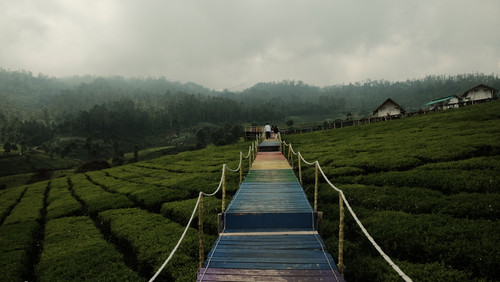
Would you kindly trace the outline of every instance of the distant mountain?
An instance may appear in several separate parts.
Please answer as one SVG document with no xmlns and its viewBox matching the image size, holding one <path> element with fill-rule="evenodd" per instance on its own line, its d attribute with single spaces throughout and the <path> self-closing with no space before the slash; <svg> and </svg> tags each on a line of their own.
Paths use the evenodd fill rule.
<svg viewBox="0 0 500 282">
<path fill-rule="evenodd" d="M 121 76 L 102 77 L 89 75 L 60 78 L 49 77 L 42 74 L 34 75 L 28 71 L 13 71 L 0 69 L 0 113 L 4 116 L 15 116 L 21 119 L 42 119 L 48 114 L 59 117 L 92 108 L 96 105 L 127 99 L 133 101 L 136 106 L 144 109 L 153 108 L 163 110 L 173 103 L 179 103 L 177 99 L 172 100 L 170 95 L 198 95 L 224 98 L 232 100 L 247 107 L 266 109 L 277 112 L 276 117 L 295 115 L 328 114 L 343 114 L 351 112 L 359 116 L 368 115 L 387 98 L 391 98 L 408 111 L 419 110 L 424 104 L 434 99 L 461 93 L 481 83 L 495 88 L 500 89 L 500 80 L 497 75 L 473 74 L 461 74 L 452 76 L 430 75 L 422 79 L 415 79 L 399 82 L 390 82 L 385 80 L 367 81 L 321 87 L 310 85 L 300 81 L 286 80 L 279 82 L 261 82 L 240 92 L 220 91 L 211 90 L 201 85 L 192 82 L 184 83 L 168 80 L 164 77 L 132 78 L 125 78 Z M 254 114 L 250 120 L 255 120 Z"/>
</svg>

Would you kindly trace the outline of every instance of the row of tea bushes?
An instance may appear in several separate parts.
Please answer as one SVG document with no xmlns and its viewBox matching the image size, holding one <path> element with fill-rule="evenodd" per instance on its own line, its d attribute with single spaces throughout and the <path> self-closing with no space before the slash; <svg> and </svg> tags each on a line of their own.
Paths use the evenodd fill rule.
<svg viewBox="0 0 500 282">
<path fill-rule="evenodd" d="M 21 281 L 25 280 L 50 281 L 142 281 L 150 278 L 170 253 L 181 236 L 195 203 L 194 197 L 198 196 L 199 191 L 214 192 L 221 178 L 222 164 L 230 160 L 229 167 L 236 168 L 242 143 L 224 147 L 214 147 L 198 152 L 186 152 L 179 156 L 175 155 L 106 170 L 73 175 L 35 184 L 8 188 L 0 191 L 0 250 L 0 281 Z M 198 265 L 198 246 L 197 221 L 190 227 L 186 238 L 178 251 L 159 278 L 164 280 L 191 281 L 195 279 Z M 216 238 L 216 215 L 220 210 L 221 201 L 215 197 L 205 198 L 205 234 L 204 246 L 206 255 Z M 239 173 L 227 172 L 228 197 L 238 188 Z M 248 164 L 243 162 L 244 169 L 248 171 Z"/>
<path fill-rule="evenodd" d="M 441 192 L 445 194 L 454 194 L 462 192 L 477 193 L 493 193 L 498 192 L 498 187 L 500 187 L 500 175 L 493 170 L 470 170 L 466 173 L 462 170 L 428 170 L 415 169 L 408 171 L 392 171 L 374 174 L 362 175 L 351 180 L 347 179 L 340 179 L 340 181 L 345 182 L 359 183 L 368 185 L 389 186 L 394 186 L 421 187 L 433 189 Z"/>
<path fill-rule="evenodd" d="M 36 251 L 34 248 L 40 236 L 41 227 L 46 192 L 48 188 L 48 182 L 44 181 L 28 186 L 23 186 L 7 190 L 2 193 L 2 202 L 11 207 L 7 212 L 9 212 L 0 228 L 0 281 L 20 281 L 30 279 L 30 271 L 29 266 Z"/>
<path fill-rule="evenodd" d="M 500 277 L 500 263 L 498 259 L 500 255 L 500 226 L 496 221 L 459 219 L 444 215 L 434 214 L 427 214 L 415 215 L 393 211 L 384 211 L 375 213 L 363 220 L 366 227 L 384 250 L 389 254 L 397 254 L 397 258 L 416 263 L 426 263 L 436 258 L 455 269 L 462 269 L 476 277 Z"/>
<path fill-rule="evenodd" d="M 355 207 L 360 206 L 364 208 L 376 211 L 388 210 L 397 211 L 403 211 L 408 213 L 419 214 L 423 213 L 444 214 L 458 218 L 479 219 L 486 219 L 495 220 L 500 218 L 500 193 L 460 193 L 447 196 L 437 191 L 425 188 L 417 188 L 385 186 L 374 186 L 358 184 L 344 184 L 339 186 L 344 192 L 350 204 Z M 338 201 L 338 193 L 326 185 L 322 184 L 319 190 L 319 198 L 322 203 L 333 202 Z"/>
<path fill-rule="evenodd" d="M 47 214 L 46 216 L 47 220 L 58 218 L 62 217 L 71 216 L 83 215 L 84 212 L 81 205 L 71 194 L 69 187 L 68 179 L 64 177 L 62 178 L 57 178 L 52 180 L 50 186 L 50 190 L 48 195 L 47 204 Z"/>
<path fill-rule="evenodd" d="M 188 222 L 191 215 L 194 207 L 198 198 L 174 202 L 170 202 L 163 204 L 161 210 L 161 214 L 167 218 L 171 218 L 176 220 L 176 222 L 183 223 Z M 214 197 L 203 197 L 203 212 L 204 232 L 210 234 L 214 235 L 218 235 L 218 228 L 217 215 L 222 211 L 221 204 L 221 200 Z M 194 222 L 197 223 L 198 221 L 198 211 L 195 212 Z M 228 203 L 231 199 L 227 199 Z"/>
<path fill-rule="evenodd" d="M 81 201 L 84 205 L 87 211 L 92 215 L 104 210 L 116 208 L 131 207 L 135 204 L 124 195 L 107 192 L 100 187 L 89 181 L 85 175 L 81 174 L 78 174 L 70 178 L 71 184 L 71 189 L 77 199 Z"/>
<path fill-rule="evenodd" d="M 104 211 L 99 214 L 99 218 L 110 232 L 116 242 L 121 246 L 131 250 L 135 254 L 136 258 L 137 267 L 141 273 L 149 274 L 157 270 L 168 256 L 176 244 L 184 230 L 183 226 L 157 214 L 153 214 L 146 211 L 135 208 L 128 209 L 119 209 Z M 167 265 L 167 269 L 161 273 L 160 280 L 168 280 L 191 281 L 196 280 L 196 273 L 197 263 L 196 258 L 198 254 L 198 234 L 194 229 L 190 229 L 171 263 Z M 207 238 L 206 248 L 209 248 L 215 238 Z"/>
<path fill-rule="evenodd" d="M 343 190 L 350 204 L 369 232 L 388 254 L 415 281 L 500 281 L 499 263 L 500 249 L 499 225 L 500 213 L 500 143 L 500 101 L 488 103 L 417 117 L 409 118 L 382 123 L 297 135 L 285 136 L 285 140 L 309 162 L 318 160 L 329 179 L 339 188 Z M 394 272 L 380 257 L 361 232 L 351 216 L 346 215 L 344 261 L 347 266 L 345 276 L 347 281 L 399 281 Z M 338 194 L 320 179 L 318 207 L 323 213 L 322 236 L 332 254 L 337 251 L 339 217 Z M 312 199 L 314 183 L 314 168 L 302 166 L 307 196 Z"/>
<path fill-rule="evenodd" d="M 28 186 L 17 186 L 19 187 L 9 188 L 11 189 L 0 190 L 0 223 L 2 223 L 10 212 L 15 206 L 22 197 L 24 194 Z"/>
<path fill-rule="evenodd" d="M 39 223 L 35 221 L 24 222 L 4 225 L 0 226 L 0 281 L 23 281 L 29 278 L 27 275 L 30 271 L 29 265 L 30 263 L 30 258 L 33 254 L 33 247 L 36 243 L 41 227 Z"/>
<path fill-rule="evenodd" d="M 166 202 L 187 199 L 191 194 L 189 190 L 183 187 L 177 188 L 173 187 L 153 185 L 146 180 L 151 177 L 132 177 L 126 172 L 121 171 L 121 172 L 110 171 L 106 172 L 107 176 L 100 176 L 89 174 L 90 179 L 94 182 L 111 191 L 114 191 L 120 194 L 126 195 L 138 205 L 149 210 L 157 212 L 160 210 L 162 204 Z"/>
<path fill-rule="evenodd" d="M 103 236 L 95 226 L 90 218 L 83 216 L 78 216 L 74 217 L 66 217 L 49 220 L 46 225 L 44 245 L 39 264 L 36 268 L 36 273 L 39 281 L 146 281 L 141 277 L 129 268 L 124 262 L 123 255 L 116 250 L 115 246 L 106 241 Z"/>
<path fill-rule="evenodd" d="M 11 224 L 23 222 L 34 221 L 40 220 L 41 218 L 42 209 L 44 208 L 44 202 L 45 194 L 48 188 L 48 181 L 43 181 L 30 186 L 26 191 L 21 199 L 6 218 L 3 224 Z"/>
</svg>

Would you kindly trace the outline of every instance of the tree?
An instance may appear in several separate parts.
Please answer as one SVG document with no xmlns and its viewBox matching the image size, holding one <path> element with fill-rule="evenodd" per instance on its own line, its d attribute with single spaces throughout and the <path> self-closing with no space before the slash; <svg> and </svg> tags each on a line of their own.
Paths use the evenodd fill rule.
<svg viewBox="0 0 500 282">
<path fill-rule="evenodd" d="M 136 145 L 134 147 L 134 155 L 133 162 L 138 162 L 139 152 L 139 147 L 140 146 Z"/>
<path fill-rule="evenodd" d="M 288 125 L 286 126 L 290 126 L 288 127 L 293 126 L 294 122 L 293 120 L 289 119 L 290 120 L 287 120 L 286 124 Z"/>
<path fill-rule="evenodd" d="M 206 145 L 206 141 L 207 135 L 204 129 L 200 129 L 196 132 L 196 136 L 198 141 L 201 145 Z"/>
<path fill-rule="evenodd" d="M 3 148 L 5 152 L 6 153 L 10 153 L 11 149 L 11 144 L 8 142 L 6 142 L 3 146 Z"/>
</svg>

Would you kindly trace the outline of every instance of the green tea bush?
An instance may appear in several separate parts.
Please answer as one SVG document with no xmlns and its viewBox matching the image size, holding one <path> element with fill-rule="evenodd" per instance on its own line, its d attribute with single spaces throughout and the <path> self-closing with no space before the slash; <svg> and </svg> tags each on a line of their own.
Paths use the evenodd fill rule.
<svg viewBox="0 0 500 282">
<path fill-rule="evenodd" d="M 7 252 L 17 250 L 27 250 L 31 248 L 33 244 L 35 238 L 39 230 L 40 226 L 37 222 L 33 221 L 25 221 L 25 222 L 10 224 L 5 224 L 0 227 L 0 252 Z"/>
<path fill-rule="evenodd" d="M 168 202 L 162 205 L 161 214 L 170 219 L 182 225 L 188 222 L 196 203 L 198 198 L 193 199 L 185 200 L 184 201 Z M 221 212 L 221 200 L 214 197 L 203 197 L 203 210 L 204 232 L 210 234 L 214 235 L 218 235 L 217 214 Z M 195 222 L 198 222 L 198 209 L 195 213 Z"/>
<path fill-rule="evenodd" d="M 326 176 L 330 179 L 332 179 L 339 176 L 346 176 L 359 175 L 364 173 L 364 171 L 362 168 L 345 166 L 345 167 L 326 166 L 328 167 L 322 167 L 322 169 Z M 319 179 L 322 179 L 322 175 L 321 178 Z"/>
<path fill-rule="evenodd" d="M 443 197 L 442 193 L 428 189 L 422 188 L 394 187 L 386 186 L 368 186 L 357 184 L 354 185 L 341 185 L 339 188 L 343 190 L 349 203 L 353 206 L 360 206 L 367 209 L 376 210 L 386 210 L 401 211 L 413 213 L 431 213 L 433 210 Z"/>
<path fill-rule="evenodd" d="M 0 252 L 0 281 L 26 281 L 25 278 L 26 274 L 29 270 L 28 265 L 28 254 L 26 250 L 13 250 L 15 251 Z"/>
<path fill-rule="evenodd" d="M 493 171 L 485 170 L 472 170 L 465 173 L 460 170 L 424 170 L 414 169 L 416 170 L 398 172 L 394 171 L 367 175 L 360 177 L 359 183 L 370 185 L 389 186 L 396 186 L 419 187 L 434 189 L 446 194 L 453 194 L 463 192 L 493 193 L 498 192 L 498 188 L 500 184 L 500 176 Z"/>
<path fill-rule="evenodd" d="M 141 206 L 153 211 L 157 212 L 161 209 L 161 205 L 166 202 L 181 200 L 188 198 L 190 194 L 188 191 L 180 189 L 175 189 L 155 187 L 150 189 L 137 191 L 130 194 L 130 198 Z"/>
<path fill-rule="evenodd" d="M 488 193 L 484 194 L 476 193 L 461 193 L 459 194 L 451 195 L 443 198 L 441 202 L 434 207 L 433 212 L 436 213 L 442 213 L 450 215 L 454 217 L 472 219 L 483 219 L 498 220 L 500 217 L 500 193 Z"/>
<path fill-rule="evenodd" d="M 136 255 L 139 269 L 142 273 L 147 273 L 151 274 L 157 270 L 173 249 L 184 230 L 184 227 L 167 219 L 161 215 L 150 213 L 146 211 L 135 208 L 129 209 L 120 209 L 110 210 L 99 213 L 99 218 L 109 229 L 112 235 L 118 243 L 130 249 Z M 174 259 L 189 262 L 187 265 L 178 264 L 174 261 L 168 265 L 167 269 L 163 271 L 160 279 L 167 280 L 177 280 L 179 277 L 177 275 L 189 273 L 191 280 L 196 279 L 196 270 L 197 268 L 196 259 L 198 255 L 198 236 L 196 230 L 190 229 L 180 248 L 179 248 Z M 213 241 L 212 238 L 207 238 L 208 243 L 205 249 L 208 249 Z M 187 257 L 192 259 L 183 259 Z"/>
<path fill-rule="evenodd" d="M 40 220 L 42 215 L 41 214 L 42 210 L 44 207 L 44 201 L 45 193 L 48 188 L 48 181 L 40 182 L 28 186 L 25 193 L 20 201 L 6 218 L 3 224 L 11 224 L 15 223 L 31 221 Z"/>
<path fill-rule="evenodd" d="M 500 171 L 500 156 L 493 156 L 491 157 L 476 157 L 468 159 L 457 161 L 446 162 L 432 163 L 424 165 L 419 167 L 419 169 L 424 170 L 460 170 L 464 171 L 477 170 Z"/>
<path fill-rule="evenodd" d="M 17 186 L 19 187 L 10 188 L 3 191 L 1 192 L 3 192 L 0 196 L 0 223 L 2 223 L 6 217 L 18 202 L 21 198 L 25 192 L 28 186 Z"/>
<path fill-rule="evenodd" d="M 125 265 L 123 257 L 115 248 L 115 247 L 106 241 L 88 217 L 67 217 L 47 221 L 45 235 L 44 246 L 39 263 L 36 268 L 36 273 L 39 281 L 144 281 L 145 279 L 141 277 L 136 273 Z"/>
<path fill-rule="evenodd" d="M 69 186 L 67 178 L 57 178 L 52 180 L 50 186 L 50 190 L 48 195 L 47 206 L 47 211 L 46 218 L 50 220 L 51 219 L 68 216 L 83 215 L 82 205 L 72 196 L 69 190 Z"/>
<path fill-rule="evenodd" d="M 431 263 L 437 258 L 447 265 L 451 265 L 453 269 L 472 273 L 474 277 L 489 277 L 494 280 L 500 279 L 500 262 L 498 258 L 500 251 L 500 239 L 498 235 L 500 231 L 500 226 L 494 221 L 457 219 L 443 215 L 413 215 L 400 212 L 385 211 L 375 213 L 363 220 L 365 226 L 382 248 L 390 255 L 415 263 Z"/>
<path fill-rule="evenodd" d="M 72 185 L 72 190 L 77 197 L 84 203 L 87 210 L 90 214 L 94 214 L 100 211 L 110 209 L 127 207 L 131 207 L 135 204 L 124 195 L 119 194 L 115 194 L 108 192 L 104 191 L 101 187 L 97 186 L 92 183 L 82 174 L 78 174 L 70 178 Z"/>
<path fill-rule="evenodd" d="M 139 192 L 137 191 L 143 190 L 154 189 L 158 187 L 148 184 L 131 182 L 129 181 L 120 179 L 110 176 L 99 173 L 89 173 L 88 176 L 94 182 L 102 186 L 106 187 L 107 190 L 118 193 L 128 195 L 134 192 Z"/>
<path fill-rule="evenodd" d="M 17 223 L 0 226 L 0 281 L 22 281 L 27 279 L 27 274 L 30 268 L 29 263 L 33 247 L 40 231 L 40 225 L 34 221 L 27 221 L 25 222 Z"/>
</svg>

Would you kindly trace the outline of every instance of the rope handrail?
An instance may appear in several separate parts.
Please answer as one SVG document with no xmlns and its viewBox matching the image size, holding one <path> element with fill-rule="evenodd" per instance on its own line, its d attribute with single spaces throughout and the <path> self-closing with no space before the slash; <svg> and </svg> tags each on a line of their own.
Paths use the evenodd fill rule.
<svg viewBox="0 0 500 282">
<path fill-rule="evenodd" d="M 299 155 L 299 168 L 300 166 L 300 159 L 305 163 L 310 166 L 315 165 L 325 180 L 332 188 L 338 192 L 343 202 L 347 207 L 350 213 L 353 217 L 355 221 L 362 231 L 367 238 L 379 253 L 384 259 L 398 274 L 404 280 L 408 282 L 412 281 L 391 259 L 381 248 L 375 241 L 371 235 L 370 235 L 357 216 L 348 202 L 342 190 L 338 188 L 332 183 L 330 181 L 325 174 L 320 166 L 319 161 L 309 162 L 305 160 L 302 156 L 300 152 L 295 153 L 292 148 L 291 144 L 287 144 L 283 141 L 284 144 L 289 147 L 289 150 L 295 154 L 293 155 Z"/>
<path fill-rule="evenodd" d="M 148 282 L 153 282 L 163 270 L 168 263 L 176 252 L 180 245 L 184 239 L 194 218 L 197 209 L 203 196 L 212 197 L 210 196 L 215 196 L 224 185 L 225 179 L 226 170 L 233 172 L 241 171 L 242 163 L 242 158 L 248 159 L 250 156 L 253 148 L 250 145 L 249 152 L 245 158 L 240 150 L 240 159 L 239 164 L 237 169 L 233 170 L 228 167 L 227 164 L 223 164 L 222 171 L 221 179 L 217 188 L 214 192 L 209 194 L 202 191 L 200 191 L 197 200 L 190 218 L 181 236 L 176 245 L 167 258 L 157 271 Z"/>
</svg>

